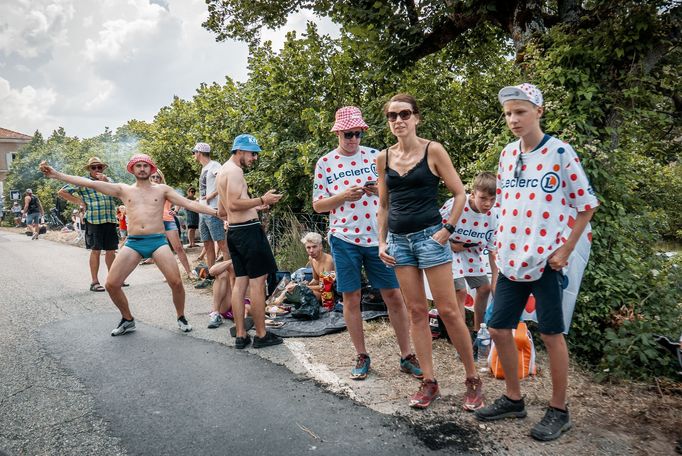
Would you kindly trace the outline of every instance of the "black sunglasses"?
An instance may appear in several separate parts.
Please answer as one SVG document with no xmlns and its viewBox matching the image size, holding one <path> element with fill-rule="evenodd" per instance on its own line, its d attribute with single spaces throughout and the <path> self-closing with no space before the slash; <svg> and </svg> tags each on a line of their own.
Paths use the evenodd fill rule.
<svg viewBox="0 0 682 456">
<path fill-rule="evenodd" d="M 91 165 L 90 168 L 92 170 L 96 170 L 100 171 L 104 169 L 104 166 L 102 165 Z"/>
<path fill-rule="evenodd" d="M 161 180 L 161 177 L 157 175 L 152 175 L 151 174 L 150 179 L 156 179 Z"/>
<path fill-rule="evenodd" d="M 395 122 L 399 116 L 402 121 L 409 120 L 413 113 L 413 111 L 409 110 L 406 109 L 399 112 L 390 112 L 390 111 L 386 113 L 386 116 L 389 122 Z"/>
<path fill-rule="evenodd" d="M 357 138 L 361 138 L 364 136 L 364 132 L 360 131 L 355 131 L 357 132 L 344 132 L 343 135 L 345 139 L 349 140 L 353 138 L 353 137 Z"/>
<path fill-rule="evenodd" d="M 523 165 L 523 161 L 522 154 L 519 150 L 519 153 L 514 171 L 514 178 L 517 179 L 520 177 L 522 171 Z"/>
</svg>

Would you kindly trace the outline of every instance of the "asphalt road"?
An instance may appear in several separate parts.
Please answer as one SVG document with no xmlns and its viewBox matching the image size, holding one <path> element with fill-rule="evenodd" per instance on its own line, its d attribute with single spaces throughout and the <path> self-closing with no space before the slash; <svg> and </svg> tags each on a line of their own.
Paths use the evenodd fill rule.
<svg viewBox="0 0 682 456">
<path fill-rule="evenodd" d="M 197 330 L 185 335 L 177 330 L 168 288 L 154 266 L 138 267 L 129 280 L 131 287 L 127 289 L 139 329 L 134 333 L 115 338 L 108 335 L 119 319 L 106 293 L 88 292 L 87 251 L 71 246 L 44 240 L 32 241 L 28 237 L 0 230 L 0 380 L 0 454 L 21 455 L 212 454 L 277 455 L 310 454 L 337 455 L 430 454 L 439 452 L 428 450 L 401 418 L 380 414 L 342 397 L 327 392 L 300 375 L 249 352 L 237 351 L 229 345 L 226 328 L 212 331 L 204 329 L 210 298 L 188 289 L 188 318 Z M 272 352 L 269 357 L 287 356 L 287 348 L 283 345 L 264 349 Z M 451 446 L 446 453 L 455 454 Z"/>
</svg>

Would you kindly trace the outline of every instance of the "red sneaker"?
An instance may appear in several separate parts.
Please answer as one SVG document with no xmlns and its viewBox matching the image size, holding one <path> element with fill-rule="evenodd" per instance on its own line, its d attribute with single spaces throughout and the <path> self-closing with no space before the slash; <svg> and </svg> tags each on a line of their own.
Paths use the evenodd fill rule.
<svg viewBox="0 0 682 456">
<path fill-rule="evenodd" d="M 484 399 L 482 382 L 479 376 L 465 379 L 466 392 L 465 394 L 463 408 L 468 411 L 473 411 L 482 408 L 484 405 Z"/>
<path fill-rule="evenodd" d="M 425 409 L 430 405 L 432 401 L 440 398 L 439 389 L 437 381 L 435 380 L 422 380 L 419 391 L 414 394 L 410 400 L 410 406 L 419 409 Z"/>
</svg>

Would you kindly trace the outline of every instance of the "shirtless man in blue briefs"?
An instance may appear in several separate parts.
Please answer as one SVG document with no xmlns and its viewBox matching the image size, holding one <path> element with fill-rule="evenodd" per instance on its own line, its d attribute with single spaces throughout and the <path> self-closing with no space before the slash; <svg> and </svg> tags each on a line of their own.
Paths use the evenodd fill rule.
<svg viewBox="0 0 682 456">
<path fill-rule="evenodd" d="M 121 313 L 122 319 L 110 335 L 115 336 L 135 330 L 135 321 L 130 311 L 127 298 L 122 290 L 123 282 L 135 268 L 142 258 L 153 258 L 155 263 L 164 276 L 172 291 L 173 301 L 177 314 L 177 323 L 181 331 L 189 332 L 192 328 L 184 316 L 185 292 L 176 260 L 166 240 L 163 222 L 163 209 L 165 201 L 202 213 L 217 216 L 217 209 L 184 198 L 167 185 L 150 183 L 149 177 L 156 171 L 156 166 L 148 155 L 134 155 L 127 165 L 127 170 L 136 177 L 136 183 L 132 185 L 99 181 L 60 173 L 43 161 L 38 168 L 47 177 L 84 187 L 92 188 L 101 193 L 116 197 L 122 200 L 127 209 L 128 235 L 127 241 L 114 261 L 108 274 L 105 287 L 110 297 Z"/>
</svg>

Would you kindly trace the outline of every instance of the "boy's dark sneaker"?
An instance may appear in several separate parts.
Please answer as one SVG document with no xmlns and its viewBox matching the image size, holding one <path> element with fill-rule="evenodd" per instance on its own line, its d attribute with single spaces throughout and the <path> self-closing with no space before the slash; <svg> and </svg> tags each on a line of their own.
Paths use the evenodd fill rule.
<svg viewBox="0 0 682 456">
<path fill-rule="evenodd" d="M 554 440 L 560 437 L 562 433 L 568 431 L 572 426 L 568 410 L 564 411 L 550 406 L 547 410 L 545 415 L 542 420 L 533 427 L 530 432 L 531 436 L 537 440 L 544 441 L 549 441 Z"/>
<path fill-rule="evenodd" d="M 283 338 L 280 337 L 270 332 L 266 332 L 266 334 L 262 337 L 255 336 L 253 343 L 253 348 L 262 348 L 270 346 L 278 345 L 283 343 Z"/>
<path fill-rule="evenodd" d="M 507 418 L 523 418 L 527 416 L 523 397 L 520 401 L 516 402 L 511 401 L 506 395 L 503 395 L 492 404 L 475 411 L 474 414 L 477 419 L 483 421 L 492 421 Z"/>
<path fill-rule="evenodd" d="M 238 349 L 243 349 L 247 347 L 251 342 L 251 338 L 247 333 L 245 337 L 236 337 L 235 342 L 235 348 Z"/>
<path fill-rule="evenodd" d="M 409 405 L 414 408 L 421 409 L 425 409 L 435 400 L 440 398 L 439 388 L 436 379 L 432 380 L 423 380 L 417 393 L 416 393 L 411 397 Z"/>
</svg>

